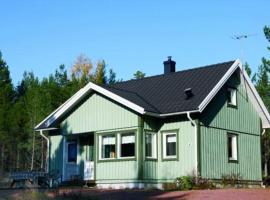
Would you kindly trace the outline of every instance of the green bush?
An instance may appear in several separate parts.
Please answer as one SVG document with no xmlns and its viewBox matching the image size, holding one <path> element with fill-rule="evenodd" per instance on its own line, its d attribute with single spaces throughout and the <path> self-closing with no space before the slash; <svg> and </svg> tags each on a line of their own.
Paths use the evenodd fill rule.
<svg viewBox="0 0 270 200">
<path fill-rule="evenodd" d="M 175 182 L 176 186 L 177 189 L 182 190 L 199 189 L 214 189 L 215 187 L 214 183 L 210 180 L 202 178 L 200 175 L 197 176 L 194 174 L 189 176 L 184 176 L 176 178 Z"/>
<path fill-rule="evenodd" d="M 184 190 L 188 190 L 192 189 L 194 185 L 193 178 L 190 176 L 184 176 L 176 178 L 176 185 L 177 189 Z"/>
</svg>

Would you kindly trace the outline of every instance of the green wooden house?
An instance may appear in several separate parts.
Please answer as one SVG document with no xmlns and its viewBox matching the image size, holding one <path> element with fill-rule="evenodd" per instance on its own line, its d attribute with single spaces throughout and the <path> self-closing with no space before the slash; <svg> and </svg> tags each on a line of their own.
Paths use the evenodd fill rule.
<svg viewBox="0 0 270 200">
<path fill-rule="evenodd" d="M 227 62 L 176 72 L 175 63 L 170 57 L 164 64 L 164 74 L 130 81 L 120 82 L 110 86 L 89 83 L 75 94 L 35 127 L 35 131 L 40 131 L 41 135 L 48 139 L 48 170 L 58 169 L 62 176 L 62 181 L 67 181 L 75 178 L 94 181 L 101 188 L 136 188 L 153 187 L 162 189 L 165 183 L 173 182 L 177 177 L 188 175 L 199 175 L 203 178 L 219 181 L 223 175 L 239 174 L 242 180 L 254 184 L 260 184 L 262 180 L 261 161 L 261 149 L 260 138 L 266 128 L 270 128 L 270 117 L 267 110 L 239 60 Z"/>
</svg>

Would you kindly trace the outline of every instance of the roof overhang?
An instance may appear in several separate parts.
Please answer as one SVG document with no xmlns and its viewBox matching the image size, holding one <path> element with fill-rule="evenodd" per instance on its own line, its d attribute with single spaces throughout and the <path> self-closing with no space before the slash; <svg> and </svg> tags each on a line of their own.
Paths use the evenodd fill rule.
<svg viewBox="0 0 270 200">
<path fill-rule="evenodd" d="M 270 117 L 269 113 L 262 100 L 257 91 L 246 72 L 242 65 L 241 61 L 238 58 L 229 69 L 218 83 L 206 97 L 201 103 L 198 108 L 198 111 L 201 113 L 215 96 L 218 92 L 224 85 L 234 72 L 238 69 L 240 69 L 241 75 L 243 76 L 244 84 L 246 85 L 246 89 L 249 97 L 255 109 L 258 113 L 262 121 L 262 127 L 265 128 L 270 128 Z"/>
<path fill-rule="evenodd" d="M 92 91 L 95 91 L 123 105 L 141 114 L 145 114 L 144 108 L 141 107 L 128 100 L 121 97 L 91 82 L 89 82 L 86 86 L 81 89 L 71 97 L 58 108 L 55 110 L 41 122 L 35 127 L 35 130 L 44 130 L 49 128 L 53 123 L 70 110 L 88 94 Z"/>
<path fill-rule="evenodd" d="M 259 115 L 262 120 L 262 128 L 270 128 L 270 116 L 264 104 L 255 88 L 244 69 L 243 70 L 242 64 L 238 58 L 233 64 L 218 83 L 205 98 L 199 105 L 198 109 L 180 112 L 168 113 L 159 114 L 159 113 L 148 112 L 142 107 L 118 95 L 91 82 L 81 89 L 70 98 L 58 108 L 54 111 L 35 127 L 35 130 L 49 130 L 51 125 L 57 120 L 73 108 L 79 102 L 87 95 L 92 91 L 95 91 L 123 105 L 140 114 L 145 115 L 162 118 L 172 116 L 180 115 L 190 113 L 202 113 L 207 106 L 235 71 L 239 68 L 247 86 L 247 91 L 250 98 L 255 108 Z"/>
</svg>

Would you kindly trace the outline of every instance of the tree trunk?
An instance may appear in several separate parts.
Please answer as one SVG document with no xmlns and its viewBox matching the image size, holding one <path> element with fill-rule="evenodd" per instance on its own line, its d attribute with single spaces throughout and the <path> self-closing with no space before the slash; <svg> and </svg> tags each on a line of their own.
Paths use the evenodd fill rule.
<svg viewBox="0 0 270 200">
<path fill-rule="evenodd" d="M 3 173 L 4 169 L 4 152 L 5 148 L 3 143 L 1 146 L 1 166 L 0 171 L 1 169 L 0 173 Z"/>
<path fill-rule="evenodd" d="M 19 163 L 20 159 L 20 153 L 18 147 L 17 149 L 17 154 L 16 165 L 16 169 L 19 169 L 20 167 L 19 165 L 20 161 Z"/>
<path fill-rule="evenodd" d="M 267 177 L 268 175 L 268 162 L 267 164 L 268 161 L 265 157 L 264 164 L 264 176 Z"/>
<path fill-rule="evenodd" d="M 33 137 L 32 150 L 32 156 L 31 165 L 31 169 L 32 171 L 34 167 L 34 163 L 35 149 L 35 131 L 33 131 Z"/>
<path fill-rule="evenodd" d="M 41 138 L 41 164 L 40 168 L 43 169 L 44 164 L 43 160 L 44 162 L 44 145 L 43 138 Z"/>
</svg>

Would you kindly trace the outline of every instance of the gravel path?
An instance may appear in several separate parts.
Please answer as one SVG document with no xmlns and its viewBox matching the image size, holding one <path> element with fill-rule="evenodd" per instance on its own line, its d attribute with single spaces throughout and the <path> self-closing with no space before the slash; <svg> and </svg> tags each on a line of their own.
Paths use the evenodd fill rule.
<svg viewBox="0 0 270 200">
<path fill-rule="evenodd" d="M 59 193 L 63 193 L 67 194 L 70 193 L 76 194 L 80 194 L 84 197 L 90 197 L 89 199 L 105 199 L 113 200 L 117 199 L 124 200 L 129 199 L 127 200 L 149 199 L 153 200 L 158 199 L 166 199 L 170 200 L 174 199 L 185 200 L 270 200 L 270 189 L 228 189 L 206 190 L 180 191 L 167 192 L 155 190 L 108 190 L 86 189 L 68 189 L 60 189 Z M 16 199 L 24 193 L 28 190 L 0 190 L 0 200 L 8 198 Z M 53 197 L 56 192 L 52 190 L 39 190 L 40 192 L 48 194 L 48 196 Z"/>
</svg>

